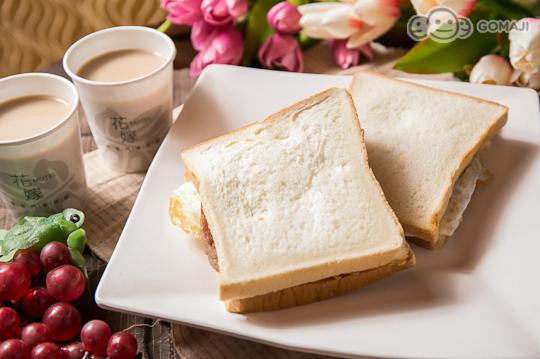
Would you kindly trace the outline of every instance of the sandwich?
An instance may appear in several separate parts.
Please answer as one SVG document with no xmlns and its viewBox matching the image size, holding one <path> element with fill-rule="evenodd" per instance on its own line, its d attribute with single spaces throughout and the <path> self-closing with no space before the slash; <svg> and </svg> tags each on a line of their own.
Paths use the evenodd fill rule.
<svg viewBox="0 0 540 359">
<path fill-rule="evenodd" d="M 415 257 L 404 238 L 403 230 L 385 197 L 369 166 L 361 128 L 351 97 L 346 90 L 333 88 L 299 102 L 260 121 L 182 151 L 186 181 L 173 195 L 170 202 L 170 215 L 173 222 L 202 240 L 209 263 L 219 274 L 219 296 L 228 311 L 241 313 L 276 310 L 326 299 L 345 293 L 414 265 Z"/>
<path fill-rule="evenodd" d="M 365 72 L 355 74 L 350 85 L 350 91 L 365 133 L 369 163 L 382 187 L 388 202 L 398 217 L 407 235 L 417 244 L 432 249 L 440 248 L 453 235 L 460 223 L 464 212 L 478 183 L 486 182 L 490 176 L 482 163 L 481 153 L 491 139 L 506 123 L 508 109 L 500 104 Z"/>
</svg>

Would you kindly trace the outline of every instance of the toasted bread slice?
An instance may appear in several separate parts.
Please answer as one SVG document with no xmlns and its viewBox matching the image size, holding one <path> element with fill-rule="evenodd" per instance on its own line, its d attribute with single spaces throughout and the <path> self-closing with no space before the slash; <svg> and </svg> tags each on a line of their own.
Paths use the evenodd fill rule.
<svg viewBox="0 0 540 359">
<path fill-rule="evenodd" d="M 288 308 L 293 306 L 309 304 L 318 301 L 344 294 L 367 285 L 401 270 L 414 266 L 415 262 L 415 258 L 413 252 L 409 249 L 409 254 L 406 259 L 400 259 L 392 262 L 384 266 L 369 270 L 360 272 L 345 274 L 312 282 L 249 298 L 225 301 L 226 309 L 232 312 L 243 313 L 263 311 L 270 311 Z M 219 271 L 217 255 L 211 232 L 210 231 L 203 211 L 201 211 L 201 233 L 198 238 L 202 241 L 210 264 L 216 271 Z"/>
<path fill-rule="evenodd" d="M 413 267 L 416 263 L 414 254 L 409 248 L 408 256 L 402 259 L 398 259 L 380 267 L 364 271 L 346 274 L 320 280 L 316 282 L 308 283 L 284 289 L 278 291 L 249 298 L 225 301 L 226 309 L 231 312 L 239 313 L 243 313 L 280 310 L 300 305 L 304 305 L 342 295 L 366 286 L 372 283 L 389 276 L 398 271 Z"/>
<path fill-rule="evenodd" d="M 221 299 L 227 302 L 254 297 L 347 274 L 368 271 L 395 263 L 410 263 L 411 251 L 404 239 L 402 229 L 385 199 L 381 189 L 369 167 L 361 129 L 350 95 L 344 90 L 330 89 L 298 103 L 275 114 L 266 119 L 183 151 L 182 156 L 190 177 L 197 187 L 214 242 L 218 260 Z M 406 266 L 392 265 L 394 271 Z M 330 291 L 339 294 L 340 290 Z"/>
<path fill-rule="evenodd" d="M 359 72 L 354 77 L 349 87 L 365 132 L 370 165 L 382 187 L 387 199 L 403 226 L 407 235 L 417 237 L 416 242 L 428 248 L 440 248 L 449 236 L 440 232 L 441 220 L 444 216 L 457 180 L 481 148 L 506 122 L 508 108 L 499 104 L 454 93 L 439 90 L 366 72 Z"/>
</svg>

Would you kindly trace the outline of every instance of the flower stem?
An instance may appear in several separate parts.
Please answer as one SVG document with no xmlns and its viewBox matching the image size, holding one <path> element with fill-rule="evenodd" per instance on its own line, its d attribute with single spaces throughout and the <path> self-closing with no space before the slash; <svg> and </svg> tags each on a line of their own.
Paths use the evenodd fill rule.
<svg viewBox="0 0 540 359">
<path fill-rule="evenodd" d="M 167 20 L 165 20 L 156 30 L 164 33 L 170 28 L 172 24 L 171 21 Z"/>
</svg>

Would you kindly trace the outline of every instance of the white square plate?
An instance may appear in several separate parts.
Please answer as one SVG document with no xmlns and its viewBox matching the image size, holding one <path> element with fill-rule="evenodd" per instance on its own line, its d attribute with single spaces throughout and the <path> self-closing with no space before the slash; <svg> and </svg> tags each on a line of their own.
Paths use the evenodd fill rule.
<svg viewBox="0 0 540 359">
<path fill-rule="evenodd" d="M 180 116 L 165 140 L 151 166 L 114 253 L 97 289 L 96 302 L 104 308 L 159 318 L 298 350 L 345 356 L 411 357 L 424 358 L 462 358 L 469 357 L 504 358 L 515 357 L 540 358 L 540 117 L 537 93 L 526 89 L 452 82 L 416 81 L 431 86 L 500 102 L 510 108 L 508 123 L 487 152 L 487 167 L 496 175 L 491 184 L 477 190 L 458 231 L 441 251 L 429 251 L 413 246 L 417 256 L 417 266 L 348 295 L 313 304 L 275 312 L 244 315 L 227 313 L 218 298 L 216 276 L 195 241 L 170 224 L 168 216 L 168 199 L 171 192 L 183 182 L 183 167 L 179 155 L 180 149 L 227 132 L 252 121 L 261 119 L 279 109 L 321 90 L 334 86 L 347 87 L 349 77 L 289 73 L 216 65 L 207 69 L 199 79 Z"/>
</svg>

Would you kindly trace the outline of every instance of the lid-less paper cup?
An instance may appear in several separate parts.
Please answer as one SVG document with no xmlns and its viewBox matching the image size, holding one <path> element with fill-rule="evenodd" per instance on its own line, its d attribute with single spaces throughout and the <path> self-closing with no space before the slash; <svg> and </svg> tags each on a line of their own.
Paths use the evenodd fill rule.
<svg viewBox="0 0 540 359">
<path fill-rule="evenodd" d="M 86 183 L 85 170 L 83 162 L 78 119 L 78 94 L 73 84 L 61 77 L 49 74 L 29 73 L 0 79 L 0 104 L 13 100 L 29 96 L 51 96 L 64 102 L 68 107 L 67 114 L 53 126 L 30 136 L 9 140 L 0 140 L 0 194 L 14 216 L 25 215 L 45 215 L 63 210 L 68 207 L 83 209 L 86 202 Z"/>
<path fill-rule="evenodd" d="M 87 36 L 74 43 L 65 54 L 63 64 L 65 70 L 73 80 L 80 96 L 82 106 L 99 149 L 105 161 L 112 169 L 124 172 L 134 172 L 146 170 L 172 123 L 172 84 L 173 62 L 176 52 L 174 44 L 168 36 L 151 28 L 132 26 L 121 26 L 98 31 Z M 123 49 L 127 50 L 134 49 L 149 51 L 160 56 L 163 61 L 156 69 L 135 79 L 114 82 L 94 81 L 82 77 L 78 74 L 81 68 L 91 60 L 101 55 Z"/>
</svg>

